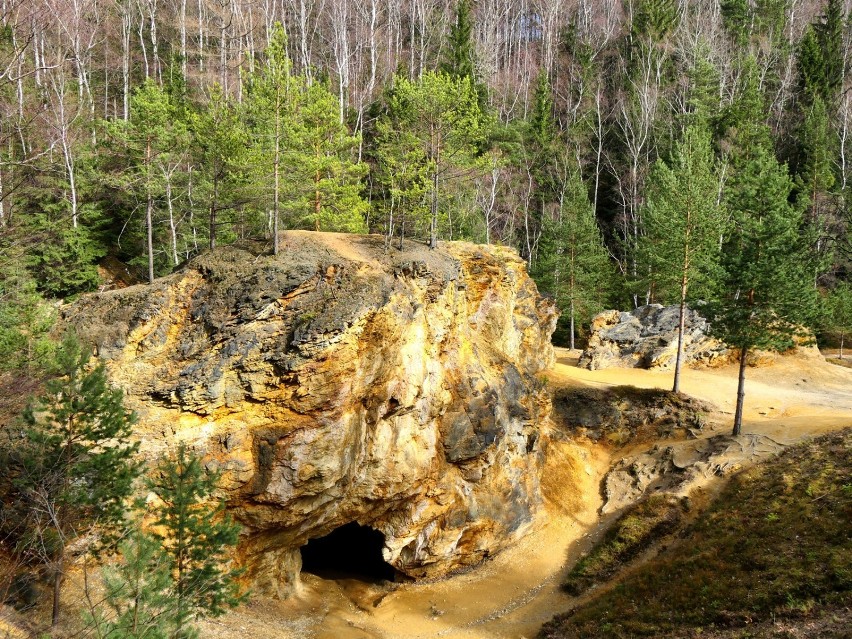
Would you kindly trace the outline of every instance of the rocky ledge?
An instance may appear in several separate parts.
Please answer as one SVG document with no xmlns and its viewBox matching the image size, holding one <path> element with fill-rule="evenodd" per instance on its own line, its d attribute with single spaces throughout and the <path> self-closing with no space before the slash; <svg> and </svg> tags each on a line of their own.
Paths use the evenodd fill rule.
<svg viewBox="0 0 852 639">
<path fill-rule="evenodd" d="M 176 273 L 150 284 L 90 295 L 63 309 L 65 322 L 91 343 L 140 419 L 139 434 L 145 452 L 151 459 L 183 440 L 205 456 L 208 468 L 222 473 L 222 490 L 232 513 L 245 527 L 238 554 L 254 591 L 286 597 L 298 587 L 303 544 L 354 522 L 383 534 L 382 557 L 400 573 L 413 578 L 435 577 L 479 562 L 527 532 L 540 501 L 538 480 L 550 401 L 539 376 L 553 361 L 550 339 L 557 318 L 553 305 L 540 296 L 517 255 L 509 249 L 448 242 L 433 252 L 414 242 L 386 252 L 381 237 L 289 232 L 278 258 L 247 248 L 226 247 L 198 257 Z"/>
</svg>

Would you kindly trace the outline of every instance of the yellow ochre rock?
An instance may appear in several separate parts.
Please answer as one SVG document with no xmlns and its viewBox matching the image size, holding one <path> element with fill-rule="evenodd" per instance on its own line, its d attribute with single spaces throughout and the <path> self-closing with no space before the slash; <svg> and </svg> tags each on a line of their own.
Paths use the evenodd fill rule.
<svg viewBox="0 0 852 639">
<path fill-rule="evenodd" d="M 251 247 L 225 247 L 195 258 L 177 272 L 153 283 L 86 296 L 63 310 L 64 321 L 93 346 L 140 419 L 138 430 L 144 454 L 152 460 L 182 440 L 204 456 L 207 468 L 222 473 L 222 496 L 244 529 L 238 553 L 254 592 L 288 597 L 299 584 L 300 546 L 353 521 L 384 534 L 383 557 L 400 572 L 413 578 L 434 577 L 477 563 L 527 532 L 540 501 L 539 474 L 551 406 L 540 375 L 554 360 L 550 339 L 557 318 L 553 304 L 539 295 L 519 256 L 508 248 L 448 242 L 433 251 L 413 241 L 386 250 L 383 237 L 293 232 L 284 233 L 278 258 Z"/>
</svg>

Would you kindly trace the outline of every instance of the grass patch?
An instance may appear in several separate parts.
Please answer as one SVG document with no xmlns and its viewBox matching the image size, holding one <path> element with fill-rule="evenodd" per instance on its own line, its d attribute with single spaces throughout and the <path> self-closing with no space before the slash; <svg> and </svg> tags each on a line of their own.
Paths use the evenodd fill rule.
<svg viewBox="0 0 852 639">
<path fill-rule="evenodd" d="M 620 583 L 574 611 L 549 622 L 539 636 L 546 639 L 690 636 L 708 628 L 734 628 L 774 618 L 809 617 L 825 606 L 849 606 L 852 599 L 852 428 L 790 448 L 775 458 L 735 476 L 708 510 L 699 516 L 682 543 L 643 566 Z"/>
<path fill-rule="evenodd" d="M 593 585 L 609 579 L 626 563 L 648 548 L 656 541 L 676 531 L 684 524 L 687 507 L 687 500 L 665 495 L 654 495 L 632 507 L 615 522 L 602 539 L 589 553 L 578 562 L 569 574 L 562 586 L 565 591 L 574 596 L 579 595 Z"/>
</svg>

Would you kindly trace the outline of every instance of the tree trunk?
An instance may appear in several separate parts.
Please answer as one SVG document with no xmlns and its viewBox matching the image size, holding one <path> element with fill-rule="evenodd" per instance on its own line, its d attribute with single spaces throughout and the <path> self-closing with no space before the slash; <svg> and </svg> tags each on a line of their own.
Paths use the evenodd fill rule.
<svg viewBox="0 0 852 639">
<path fill-rule="evenodd" d="M 685 273 L 682 278 L 681 289 L 681 298 L 679 312 L 679 318 L 677 348 L 673 386 L 673 392 L 677 393 L 680 392 L 680 380 L 683 356 L 683 338 L 685 326 L 686 295 L 687 287 L 687 279 Z"/>
<path fill-rule="evenodd" d="M 280 188 L 280 88 L 276 87 L 276 112 L 275 116 L 276 120 L 274 170 L 274 189 L 273 218 L 273 252 L 276 257 L 279 253 L 279 210 Z"/>
<path fill-rule="evenodd" d="M 841 333 L 840 340 L 839 359 L 843 361 L 843 355 L 844 339 L 844 335 L 845 334 Z"/>
<path fill-rule="evenodd" d="M 572 298 L 570 305 L 570 349 L 573 350 L 575 349 L 575 319 L 574 302 Z"/>
<path fill-rule="evenodd" d="M 438 209 L 438 174 L 436 169 L 433 175 L 432 191 L 430 217 L 430 241 L 429 248 L 433 249 L 437 248 L 437 231 Z"/>
<path fill-rule="evenodd" d="M 151 191 L 150 183 L 151 159 L 152 150 L 150 138 L 148 138 L 146 145 L 146 162 L 148 175 L 146 210 L 148 273 L 148 277 L 149 283 L 153 283 L 154 279 L 153 239 L 153 212 L 154 200 Z"/>
<path fill-rule="evenodd" d="M 53 588 L 52 614 L 51 617 L 51 627 L 55 627 L 58 623 L 60 602 L 60 596 L 64 565 L 64 552 L 58 559 L 54 575 Z"/>
<path fill-rule="evenodd" d="M 741 348 L 738 379 L 737 398 L 732 436 L 737 436 L 741 434 L 742 430 L 742 419 L 745 391 L 744 387 L 746 363 L 747 359 L 748 347 L 745 346 Z"/>
<path fill-rule="evenodd" d="M 315 174 L 315 198 L 314 205 L 315 227 L 316 231 L 321 231 L 320 219 L 321 215 L 321 194 L 319 186 L 321 179 L 321 174 L 318 169 Z"/>
</svg>

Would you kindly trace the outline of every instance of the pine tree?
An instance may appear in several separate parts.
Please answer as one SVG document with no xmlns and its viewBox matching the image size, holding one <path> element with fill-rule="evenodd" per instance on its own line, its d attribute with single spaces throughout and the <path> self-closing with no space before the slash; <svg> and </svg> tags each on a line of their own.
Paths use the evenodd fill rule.
<svg viewBox="0 0 852 639">
<path fill-rule="evenodd" d="M 792 183 L 785 168 L 777 162 L 770 147 L 756 146 L 737 159 L 726 193 L 726 205 L 732 216 L 732 224 L 725 239 L 722 254 L 721 296 L 714 308 L 711 327 L 715 335 L 740 352 L 738 387 L 733 435 L 741 434 L 745 386 L 745 370 L 749 350 L 756 349 L 782 350 L 792 346 L 794 337 L 805 336 L 816 315 L 816 292 L 812 284 L 814 258 L 809 251 L 807 236 L 802 235 L 802 210 L 789 202 Z"/>
<path fill-rule="evenodd" d="M 197 155 L 199 183 L 196 189 L 196 198 L 202 203 L 204 212 L 208 219 L 208 247 L 213 250 L 221 239 L 230 240 L 232 235 L 222 235 L 225 222 L 222 218 L 223 212 L 232 211 L 246 199 L 246 174 L 248 170 L 248 154 L 249 138 L 245 123 L 233 103 L 218 85 L 214 85 L 207 108 L 195 117 L 192 125 Z"/>
<path fill-rule="evenodd" d="M 286 154 L 290 184 L 288 188 L 293 198 L 291 215 L 295 226 L 328 231 L 361 232 L 366 231 L 365 218 L 368 206 L 361 194 L 363 188 L 362 179 L 368 170 L 366 164 L 358 161 L 355 154 L 359 144 L 359 137 L 350 133 L 346 125 L 340 122 L 338 100 L 322 82 L 302 83 L 297 110 L 292 122 L 291 136 Z"/>
<path fill-rule="evenodd" d="M 237 606 L 242 600 L 236 579 L 241 572 L 229 567 L 229 553 L 237 543 L 240 529 L 224 511 L 224 504 L 211 502 L 218 480 L 218 475 L 205 472 L 198 457 L 192 454 L 182 441 L 173 455 L 161 462 L 154 476 L 149 482 L 149 487 L 161 499 L 154 512 L 153 532 L 169 559 L 174 582 L 173 597 L 173 617 L 174 627 L 170 634 L 171 639 L 183 639 L 191 635 L 192 620 L 199 617 L 222 615 L 228 607 Z"/>
<path fill-rule="evenodd" d="M 477 95 L 480 108 L 485 108 L 487 97 L 487 90 L 485 86 L 479 79 L 476 69 L 476 55 L 473 37 L 473 22 L 471 0 L 458 0 L 456 7 L 456 21 L 451 25 L 446 48 L 445 60 L 441 66 L 441 71 L 456 78 L 467 78 Z"/>
<path fill-rule="evenodd" d="M 263 185 L 268 181 L 268 169 L 271 164 L 272 182 L 271 232 L 273 240 L 273 254 L 279 254 L 279 230 L 282 195 L 282 171 L 285 167 L 283 158 L 288 144 L 293 144 L 288 137 L 295 111 L 294 102 L 302 79 L 292 74 L 292 64 L 286 50 L 287 41 L 283 26 L 276 22 L 266 52 L 266 61 L 248 80 L 248 111 L 251 118 L 251 132 L 255 154 L 260 156 L 255 163 L 260 172 L 256 179 L 264 193 Z M 262 196 L 260 201 L 265 202 L 267 197 Z"/>
<path fill-rule="evenodd" d="M 400 250 L 406 233 L 413 234 L 416 221 L 428 218 L 428 194 L 430 190 L 430 165 L 415 135 L 404 128 L 395 125 L 389 118 L 385 117 L 377 121 L 374 152 L 375 160 L 374 178 L 379 191 L 383 197 L 374 197 L 374 203 L 384 218 L 386 246 L 390 246 L 392 238 L 398 234 Z"/>
<path fill-rule="evenodd" d="M 700 296 L 711 292 L 719 275 L 719 242 L 724 232 L 725 219 L 717 200 L 719 181 L 715 173 L 713 156 L 709 136 L 705 130 L 694 127 L 687 130 L 682 141 L 676 146 L 670 162 L 658 161 L 649 179 L 643 216 L 646 232 L 641 249 L 650 268 L 657 294 L 673 297 L 679 304 L 678 341 L 674 375 L 673 392 L 679 392 L 682 361 L 684 324 L 687 300 L 696 293 Z"/>
<path fill-rule="evenodd" d="M 826 265 L 830 260 L 835 238 L 839 235 L 841 224 L 835 216 L 836 209 L 834 196 L 831 191 L 835 181 L 834 174 L 834 159 L 836 155 L 835 137 L 832 133 L 827 112 L 822 97 L 815 95 L 799 132 L 800 157 L 795 183 L 797 200 L 806 211 L 806 220 L 815 242 L 814 249 Z M 816 272 L 814 280 L 818 281 L 822 273 Z"/>
<path fill-rule="evenodd" d="M 607 284 L 612 276 L 609 260 L 586 188 L 577 172 L 573 172 L 567 181 L 561 207 L 556 219 L 546 219 L 539 248 L 539 256 L 532 274 L 541 291 L 553 294 L 559 309 L 568 320 L 568 332 L 570 349 L 575 347 L 576 327 L 578 320 L 585 322 L 595 313 L 602 309 L 606 296 Z"/>
<path fill-rule="evenodd" d="M 486 119 L 480 108 L 469 78 L 455 78 L 444 73 L 427 72 L 416 82 L 401 76 L 396 77 L 384 121 L 389 130 L 408 132 L 395 140 L 413 145 L 408 148 L 397 147 L 398 152 L 419 153 L 428 167 L 429 189 L 429 241 L 431 249 L 437 246 L 439 222 L 442 216 L 451 182 L 461 182 L 470 177 L 477 167 L 479 146 L 485 141 Z M 380 153 L 388 153 L 391 149 L 385 148 Z"/>
<path fill-rule="evenodd" d="M 843 352 L 845 339 L 852 331 L 852 289 L 847 282 L 841 282 L 828 295 L 826 302 L 825 330 L 836 335 L 839 340 L 839 359 L 843 360 Z"/>
<path fill-rule="evenodd" d="M 23 413 L 23 441 L 11 453 L 15 502 L 26 530 L 19 543 L 21 551 L 49 564 L 53 579 L 53 625 L 58 621 L 60 588 L 65 574 L 67 548 L 82 534 L 96 527 L 100 535 L 100 544 L 92 547 L 95 551 L 110 544 L 114 533 L 122 527 L 125 508 L 140 467 L 133 459 L 139 444 L 129 442 L 135 418 L 124 406 L 122 392 L 109 386 L 103 364 L 89 369 L 89 356 L 74 338 L 66 338 L 57 354 L 57 363 L 61 376 L 48 382 L 45 393 Z"/>
<path fill-rule="evenodd" d="M 119 545 L 121 562 L 114 566 L 104 566 L 101 571 L 104 590 L 103 604 L 84 614 L 85 622 L 96 629 L 97 636 L 107 639 L 167 639 L 171 628 L 175 625 L 172 592 L 172 576 L 168 559 L 162 551 L 158 540 L 137 528 L 130 537 Z"/>
<path fill-rule="evenodd" d="M 843 34 L 844 10 L 840 0 L 829 0 L 825 12 L 818 22 L 807 27 L 799 43 L 798 60 L 801 87 L 804 100 L 807 105 L 816 97 L 821 98 L 826 105 L 836 106 L 843 80 Z"/>
<path fill-rule="evenodd" d="M 169 211 L 169 250 L 161 251 L 161 255 L 172 255 L 171 266 L 176 266 L 179 261 L 177 231 L 174 218 L 172 193 L 175 176 L 189 152 L 190 138 L 186 112 L 181 104 L 165 89 L 149 79 L 133 93 L 130 103 L 130 118 L 126 121 L 121 120 L 107 123 L 113 173 L 110 177 L 110 185 L 130 198 L 131 216 L 140 208 L 144 211 L 144 253 L 148 281 L 152 283 L 158 269 L 155 246 L 157 214 L 165 201 Z"/>
</svg>

